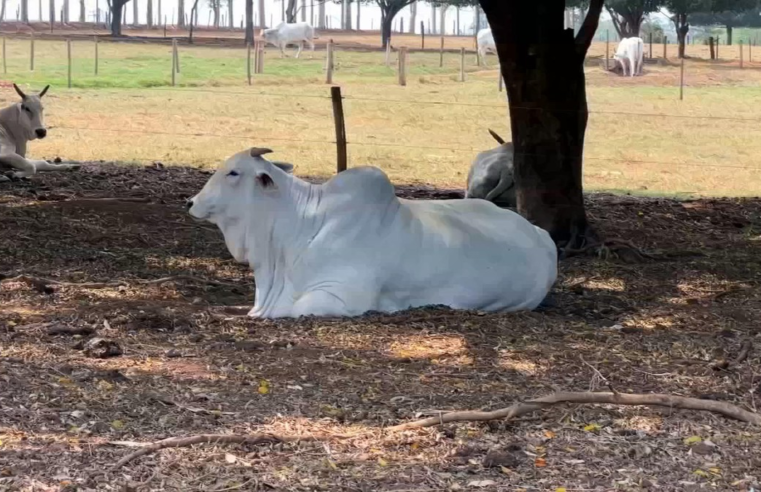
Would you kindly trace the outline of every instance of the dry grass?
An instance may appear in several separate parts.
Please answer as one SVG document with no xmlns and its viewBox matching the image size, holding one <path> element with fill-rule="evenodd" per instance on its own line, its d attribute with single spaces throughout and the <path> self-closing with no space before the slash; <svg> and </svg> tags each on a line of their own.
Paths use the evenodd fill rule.
<svg viewBox="0 0 761 492">
<path fill-rule="evenodd" d="M 31 144 L 31 155 L 81 160 L 157 161 L 213 167 L 225 157 L 251 144 L 271 146 L 280 158 L 296 163 L 299 174 L 328 176 L 334 169 L 333 122 L 320 51 L 314 59 L 280 59 L 270 49 L 264 75 L 256 77 L 253 88 L 246 87 L 243 49 L 182 47 L 181 83 L 192 87 L 169 88 L 169 47 L 152 45 L 101 43 L 101 76 L 92 76 L 91 43 L 76 43 L 75 84 L 117 86 L 113 89 L 65 90 L 60 81 L 65 80 L 64 43 L 53 41 L 37 41 L 36 72 L 28 72 L 28 41 L 8 40 L 10 78 L 38 87 L 51 78 L 59 81 L 48 100 L 48 123 L 53 127 L 47 140 Z M 685 101 L 678 101 L 679 68 L 675 63 L 647 64 L 645 76 L 629 79 L 606 73 L 591 61 L 587 70 L 591 111 L 586 150 L 585 183 L 589 190 L 622 190 L 650 194 L 745 196 L 758 194 L 760 167 L 755 157 L 761 153 L 761 131 L 756 123 L 761 119 L 760 64 L 748 64 L 741 70 L 736 62 L 686 61 Z M 409 86 L 398 87 L 393 68 L 384 67 L 381 52 L 338 51 L 335 80 L 344 90 L 351 166 L 370 164 L 383 168 L 393 180 L 463 188 L 469 166 L 476 153 L 495 144 L 485 129 L 490 128 L 509 138 L 503 93 L 497 92 L 497 72 L 494 67 L 478 70 L 469 54 L 467 82 L 457 83 L 458 57 L 448 53 L 440 70 L 436 53 L 411 53 Z M 3 105 L 16 97 L 9 88 L 0 97 Z M 594 43 L 592 57 L 604 52 L 604 43 Z"/>
</svg>

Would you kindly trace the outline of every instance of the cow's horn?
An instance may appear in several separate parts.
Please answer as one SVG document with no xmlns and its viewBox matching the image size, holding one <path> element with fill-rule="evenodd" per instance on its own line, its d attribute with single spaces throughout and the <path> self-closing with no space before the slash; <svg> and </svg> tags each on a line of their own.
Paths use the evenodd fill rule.
<svg viewBox="0 0 761 492">
<path fill-rule="evenodd" d="M 18 95 L 23 99 L 26 99 L 26 94 L 14 83 L 13 82 L 13 86 Z"/>
<path fill-rule="evenodd" d="M 270 149 L 266 148 L 262 148 L 253 147 L 250 151 L 250 155 L 253 157 L 260 157 L 265 154 L 271 153 L 274 152 Z"/>
<path fill-rule="evenodd" d="M 489 132 L 494 139 L 501 145 L 505 143 L 505 142 L 497 133 L 490 129 L 488 129 Z"/>
<path fill-rule="evenodd" d="M 46 85 L 44 89 L 40 92 L 38 97 L 42 98 L 46 93 L 50 87 L 50 85 Z"/>
</svg>

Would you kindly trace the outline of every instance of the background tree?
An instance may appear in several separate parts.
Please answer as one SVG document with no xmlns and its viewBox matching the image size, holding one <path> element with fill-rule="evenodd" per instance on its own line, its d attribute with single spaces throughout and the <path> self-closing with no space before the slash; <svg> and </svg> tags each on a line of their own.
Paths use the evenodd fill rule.
<svg viewBox="0 0 761 492">
<path fill-rule="evenodd" d="M 670 15 L 666 15 L 674 24 L 677 35 L 678 45 L 678 58 L 684 58 L 686 38 L 689 31 L 689 24 L 688 20 L 689 16 L 697 12 L 706 11 L 711 9 L 712 0 L 664 0 L 663 5 L 667 10 Z"/>
<path fill-rule="evenodd" d="M 184 0 L 178 0 L 178 5 L 177 12 L 178 20 L 177 25 L 181 27 L 185 27 L 185 4 Z"/>
<path fill-rule="evenodd" d="M 733 27 L 761 27 L 761 15 L 759 15 L 759 6 L 757 0 L 714 0 L 711 4 L 712 11 L 706 12 L 698 12 L 691 15 L 691 22 L 696 25 L 706 26 L 713 25 L 723 26 L 726 30 L 726 43 L 732 46 L 733 38 Z"/>
<path fill-rule="evenodd" d="M 639 37 L 642 23 L 647 15 L 659 9 L 661 0 L 606 0 L 605 7 L 611 17 L 614 27 L 620 38 L 633 37 Z"/>
<path fill-rule="evenodd" d="M 153 0 L 147 0 L 146 9 L 146 24 L 149 29 L 153 27 L 154 23 Z"/>
<path fill-rule="evenodd" d="M 5 19 L 6 12 L 7 0 L 1 0 L 0 3 L 0 22 L 4 21 Z"/>
<path fill-rule="evenodd" d="M 29 23 L 28 4 L 28 0 L 20 0 L 20 18 L 21 22 Z"/>
<path fill-rule="evenodd" d="M 216 28 L 219 28 L 221 10 L 221 6 L 222 0 L 208 0 L 209 8 L 211 9 L 213 18 L 213 26 Z"/>
<path fill-rule="evenodd" d="M 285 9 L 286 22 L 291 23 L 296 22 L 296 16 L 297 0 L 287 0 L 287 5 Z"/>
<path fill-rule="evenodd" d="M 584 59 L 596 31 L 604 0 L 591 0 L 587 14 L 577 36 L 564 28 L 565 1 L 561 0 L 528 1 L 479 0 L 487 17 L 495 39 L 502 73 L 507 89 L 514 155 L 517 206 L 519 213 L 535 224 L 547 230 L 559 247 L 575 248 L 597 239 L 588 223 L 584 204 L 582 180 L 582 158 L 588 115 L 584 68 Z"/>
<path fill-rule="evenodd" d="M 79 21 L 81 23 L 85 23 L 86 21 L 86 11 L 85 0 L 80 0 L 80 4 Z M 41 19 L 42 13 L 42 12 L 39 13 Z"/>
<path fill-rule="evenodd" d="M 131 0 L 110 0 L 109 6 L 111 15 L 111 36 L 122 36 L 122 23 L 124 10 L 124 6 Z"/>
<path fill-rule="evenodd" d="M 133 26 L 138 26 L 139 24 L 139 15 L 138 2 L 139 1 L 135 0 L 133 2 L 133 23 L 132 21 Z"/>
<path fill-rule="evenodd" d="M 258 5 L 259 25 L 260 29 L 264 29 L 266 26 L 266 17 L 265 4 L 264 0 L 258 0 Z M 228 0 L 231 4 L 232 4 L 232 0 Z M 272 27 L 274 26 L 269 26 Z"/>
<path fill-rule="evenodd" d="M 253 46 L 254 40 L 254 28 L 253 15 L 254 9 L 253 4 L 254 0 L 245 0 L 245 31 L 244 40 L 246 44 L 251 43 Z"/>
<path fill-rule="evenodd" d="M 417 12 L 418 2 L 414 0 L 410 5 L 410 21 L 408 27 L 408 33 L 413 34 L 416 32 L 417 24 Z"/>
<path fill-rule="evenodd" d="M 390 41 L 391 37 L 393 21 L 397 14 L 403 9 L 415 1 L 413 0 L 372 0 L 381 9 L 381 27 L 382 47 L 385 48 Z"/>
</svg>

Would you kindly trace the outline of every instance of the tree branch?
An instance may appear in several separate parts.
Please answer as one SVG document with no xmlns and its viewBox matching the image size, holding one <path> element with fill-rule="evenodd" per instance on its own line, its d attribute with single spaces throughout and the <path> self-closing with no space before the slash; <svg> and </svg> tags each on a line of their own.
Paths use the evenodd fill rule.
<svg viewBox="0 0 761 492">
<path fill-rule="evenodd" d="M 747 411 L 729 403 L 663 394 L 641 394 L 578 392 L 558 392 L 539 398 L 516 404 L 509 407 L 489 412 L 473 411 L 452 412 L 387 428 L 386 431 L 399 431 L 411 429 L 429 427 L 451 422 L 470 421 L 485 421 L 501 419 L 510 420 L 560 403 L 638 405 L 647 405 L 681 409 L 708 411 L 755 425 L 761 426 L 761 415 Z"/>
<path fill-rule="evenodd" d="M 599 23 L 599 18 L 604 4 L 604 0 L 591 0 L 587 14 L 581 27 L 576 36 L 577 53 L 582 57 L 586 56 L 586 54 L 590 46 Z"/>
</svg>

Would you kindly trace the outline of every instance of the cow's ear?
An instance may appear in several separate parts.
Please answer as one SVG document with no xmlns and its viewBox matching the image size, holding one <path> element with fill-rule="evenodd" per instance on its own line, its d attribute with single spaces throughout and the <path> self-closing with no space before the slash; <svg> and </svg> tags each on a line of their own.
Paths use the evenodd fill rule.
<svg viewBox="0 0 761 492">
<path fill-rule="evenodd" d="M 289 174 L 292 174 L 294 169 L 294 165 L 293 164 L 277 161 L 271 161 L 274 165 L 283 171 Z"/>
<path fill-rule="evenodd" d="M 277 185 L 272 178 L 268 173 L 259 173 L 256 178 L 257 184 L 261 188 L 266 191 L 274 191 L 278 189 Z"/>
</svg>

